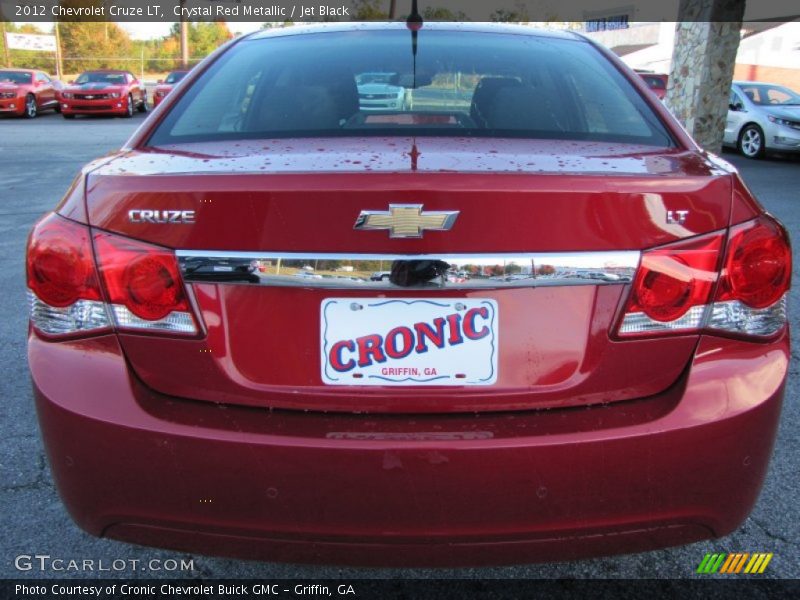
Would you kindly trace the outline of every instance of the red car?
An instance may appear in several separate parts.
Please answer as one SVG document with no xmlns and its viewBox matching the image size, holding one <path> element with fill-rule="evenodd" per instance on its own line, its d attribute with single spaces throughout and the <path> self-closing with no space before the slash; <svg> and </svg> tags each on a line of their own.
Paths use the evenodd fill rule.
<svg viewBox="0 0 800 600">
<path fill-rule="evenodd" d="M 159 80 L 157 85 L 153 93 L 153 106 L 156 107 L 160 103 L 179 81 L 183 79 L 188 72 L 184 70 L 177 70 L 169 73 L 165 80 Z"/>
<path fill-rule="evenodd" d="M 0 115 L 5 114 L 35 118 L 42 110 L 58 110 L 59 106 L 56 96 L 56 82 L 45 73 L 40 71 L 24 69 L 0 69 Z"/>
<path fill-rule="evenodd" d="M 61 92 L 61 112 L 65 119 L 72 119 L 79 114 L 102 114 L 132 117 L 135 111 L 148 112 L 147 96 L 145 88 L 133 74 L 127 71 L 107 70 L 85 71 Z"/>
<path fill-rule="evenodd" d="M 637 71 L 640 77 L 644 80 L 647 85 L 661 101 L 665 98 L 669 76 L 665 74 L 659 74 L 642 71 Z"/>
<path fill-rule="evenodd" d="M 449 565 L 517 563 L 640 551 L 730 534 L 744 521 L 759 495 L 776 435 L 790 354 L 786 306 L 792 265 L 786 230 L 758 204 L 731 165 L 699 149 L 634 73 L 605 49 L 572 33 L 485 24 L 427 23 L 411 32 L 401 24 L 347 24 L 257 32 L 226 45 L 194 70 L 165 110 L 140 128 L 119 153 L 87 165 L 57 208 L 32 230 L 26 258 L 31 312 L 28 354 L 40 424 L 57 488 L 75 522 L 94 535 L 193 552 L 276 560 L 375 565 Z M 359 74 L 392 71 L 410 99 L 401 110 L 361 111 L 356 81 Z"/>
</svg>

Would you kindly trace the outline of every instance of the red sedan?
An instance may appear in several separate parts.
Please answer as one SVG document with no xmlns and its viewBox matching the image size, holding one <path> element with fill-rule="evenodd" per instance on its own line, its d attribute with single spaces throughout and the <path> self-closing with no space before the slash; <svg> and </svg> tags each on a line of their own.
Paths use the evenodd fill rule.
<svg viewBox="0 0 800 600">
<path fill-rule="evenodd" d="M 45 73 L 40 71 L 23 69 L 0 69 L 0 115 L 5 114 L 34 118 L 43 110 L 58 110 L 59 104 L 56 95 L 56 82 Z"/>
<path fill-rule="evenodd" d="M 169 72 L 165 80 L 159 80 L 157 85 L 153 93 L 153 106 L 156 107 L 172 90 L 174 86 L 184 78 L 188 71 L 180 70 Z"/>
<path fill-rule="evenodd" d="M 167 109 L 141 127 L 118 154 L 87 165 L 57 209 L 34 226 L 26 258 L 31 311 L 28 355 L 42 434 L 59 493 L 77 524 L 95 535 L 187 551 L 274 560 L 377 565 L 449 565 L 519 563 L 641 551 L 729 534 L 738 528 L 756 503 L 775 440 L 790 355 L 786 304 L 792 266 L 785 228 L 762 208 L 729 164 L 699 149 L 638 77 L 610 52 L 572 33 L 485 24 L 427 24 L 410 32 L 403 24 L 346 24 L 256 32 L 227 45 L 193 70 Z M 356 78 L 374 72 L 390 73 L 409 100 L 401 109 L 361 111 Z"/>
<path fill-rule="evenodd" d="M 148 112 L 146 89 L 133 74 L 127 71 L 100 70 L 85 72 L 61 91 L 61 112 L 65 119 L 72 119 L 79 114 L 102 114 L 132 117 L 135 111 Z"/>
</svg>

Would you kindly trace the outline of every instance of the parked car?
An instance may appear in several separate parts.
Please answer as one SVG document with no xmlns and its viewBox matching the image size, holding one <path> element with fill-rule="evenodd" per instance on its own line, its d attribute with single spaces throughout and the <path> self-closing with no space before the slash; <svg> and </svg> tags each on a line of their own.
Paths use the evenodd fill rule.
<svg viewBox="0 0 800 600">
<path fill-rule="evenodd" d="M 767 152 L 774 151 L 795 153 L 800 151 L 800 94 L 784 86 L 768 83 L 735 81 L 731 89 L 723 142 L 727 146 L 736 147 L 740 153 L 749 158 L 762 158 Z"/>
<path fill-rule="evenodd" d="M 181 81 L 188 72 L 187 70 L 177 70 L 169 73 L 164 80 L 159 80 L 157 85 L 153 93 L 153 106 L 156 107 L 161 102 L 177 83 Z"/>
<path fill-rule="evenodd" d="M 645 71 L 638 70 L 636 71 L 639 75 L 658 98 L 661 100 L 665 98 L 669 76 L 666 74 L 661 74 Z"/>
<path fill-rule="evenodd" d="M 8 114 L 16 116 L 24 116 L 28 118 L 35 118 L 42 110 L 58 110 L 58 104 L 54 82 L 49 75 L 41 71 L 24 69 L 0 69 L 0 114 Z"/>
<path fill-rule="evenodd" d="M 112 70 L 97 70 L 83 72 L 77 79 L 61 91 L 61 112 L 64 118 L 72 119 L 77 115 L 102 114 L 132 117 L 135 110 L 146 113 L 148 109 L 146 90 L 139 80 L 130 71 Z"/>
<path fill-rule="evenodd" d="M 402 110 L 405 105 L 405 99 L 406 89 L 392 82 L 397 78 L 397 73 L 383 72 L 370 72 L 357 75 L 356 80 L 360 110 Z"/>
<path fill-rule="evenodd" d="M 193 552 L 273 560 L 378 565 L 444 565 L 522 563 L 641 551 L 731 534 L 741 525 L 757 500 L 775 440 L 790 355 L 786 302 L 791 276 L 791 249 L 785 229 L 759 205 L 731 165 L 704 152 L 613 53 L 575 34 L 488 23 L 427 23 L 409 32 L 404 23 L 338 23 L 258 32 L 239 38 L 202 63 L 187 92 L 144 123 L 119 152 L 87 166 L 55 210 L 34 226 L 27 251 L 30 321 L 28 357 L 44 444 L 59 493 L 76 523 L 94 535 Z M 362 110 L 355 74 L 391 72 L 421 88 L 465 87 L 472 99 L 404 109 L 408 119 Z M 331 263 L 392 266 L 391 278 L 367 285 L 298 268 Z M 233 280 L 231 266 L 273 264 L 276 272 Z M 525 270 L 522 276 L 489 279 L 506 265 Z M 485 277 L 448 278 L 443 274 L 471 270 Z"/>
<path fill-rule="evenodd" d="M 51 78 L 55 93 L 56 104 L 55 107 L 55 111 L 59 113 L 61 112 L 61 106 L 63 102 L 63 91 L 65 86 L 63 82 L 59 79 L 55 78 Z"/>
</svg>

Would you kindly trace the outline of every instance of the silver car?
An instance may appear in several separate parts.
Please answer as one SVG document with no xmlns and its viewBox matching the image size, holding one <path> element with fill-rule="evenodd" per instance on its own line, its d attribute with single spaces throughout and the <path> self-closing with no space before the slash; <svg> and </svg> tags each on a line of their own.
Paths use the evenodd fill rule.
<svg viewBox="0 0 800 600">
<path fill-rule="evenodd" d="M 396 73 L 379 73 L 364 73 L 357 76 L 356 80 L 359 98 L 359 105 L 361 110 L 381 110 L 386 111 L 401 110 L 405 109 L 405 88 L 394 84 Z"/>
<path fill-rule="evenodd" d="M 734 146 L 745 156 L 751 158 L 762 158 L 767 151 L 792 152 L 800 152 L 800 95 L 786 87 L 767 83 L 738 81 L 733 83 L 729 100 L 729 105 L 723 141 L 724 145 Z"/>
</svg>

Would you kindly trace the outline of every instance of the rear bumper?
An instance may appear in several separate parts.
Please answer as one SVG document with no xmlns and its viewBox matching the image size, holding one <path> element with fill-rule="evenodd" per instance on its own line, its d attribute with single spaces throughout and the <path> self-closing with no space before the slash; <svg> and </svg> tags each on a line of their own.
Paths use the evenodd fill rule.
<svg viewBox="0 0 800 600">
<path fill-rule="evenodd" d="M 766 471 L 778 422 L 789 355 L 788 334 L 769 345 L 703 338 L 693 363 L 677 384 L 659 396 L 594 408 L 479 415 L 369 416 L 320 414 L 220 406 L 165 397 L 146 389 L 130 372 L 114 336 L 54 344 L 30 336 L 29 357 L 41 428 L 57 487 L 74 520 L 91 534 L 194 552 L 283 561 L 373 565 L 477 565 L 559 560 L 653 549 L 728 534 L 739 526 L 754 505 Z"/>
</svg>

